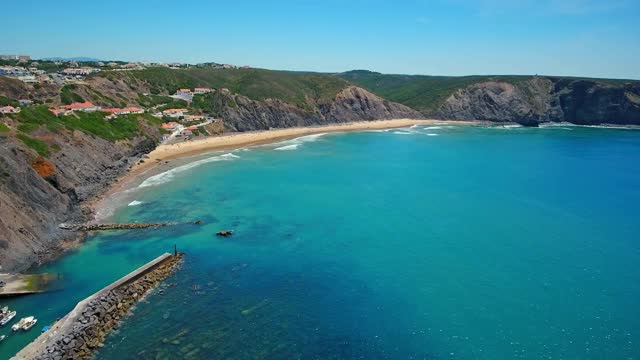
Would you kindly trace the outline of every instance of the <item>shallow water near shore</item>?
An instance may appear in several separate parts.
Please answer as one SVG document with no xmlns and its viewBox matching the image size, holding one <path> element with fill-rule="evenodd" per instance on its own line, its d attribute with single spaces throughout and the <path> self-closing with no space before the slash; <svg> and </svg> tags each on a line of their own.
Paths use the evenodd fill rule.
<svg viewBox="0 0 640 360">
<path fill-rule="evenodd" d="M 129 191 L 114 198 L 120 205 L 112 215 L 115 222 L 178 222 L 168 228 L 102 233 L 92 237 L 79 249 L 40 271 L 60 273 L 59 291 L 0 302 L 18 310 L 18 318 L 34 314 L 41 321 L 28 333 L 11 334 L 0 346 L 0 360 L 8 357 L 37 336 L 40 328 L 69 312 L 78 301 L 177 245 L 187 255 L 181 269 L 145 299 L 99 352 L 96 359 L 253 358 L 279 359 L 306 358 L 420 359 L 585 358 L 637 359 L 640 354 L 640 131 L 559 126 L 536 129 L 439 125 L 384 131 L 320 135 L 252 148 L 208 154 L 180 161 L 141 180 Z M 215 231 L 233 229 L 231 238 L 215 237 Z M 0 334 L 10 334 L 10 325 L 0 328 Z M 189 223 L 201 219 L 203 226 Z"/>
</svg>

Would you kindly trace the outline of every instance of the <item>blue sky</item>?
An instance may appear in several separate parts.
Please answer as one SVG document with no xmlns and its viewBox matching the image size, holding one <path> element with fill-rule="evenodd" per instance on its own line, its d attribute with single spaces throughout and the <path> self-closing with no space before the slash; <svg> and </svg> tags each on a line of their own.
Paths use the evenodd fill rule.
<svg viewBox="0 0 640 360">
<path fill-rule="evenodd" d="M 23 0 L 5 2 L 0 26 L 0 53 L 25 53 L 35 57 L 82 56 L 121 60 L 200 62 L 211 61 L 276 69 L 338 72 L 353 69 L 366 69 L 387 73 L 446 75 L 492 74 L 542 74 L 640 79 L 640 0 L 478 0 L 474 1 L 456 0 L 308 0 L 286 1 L 244 0 L 211 1 L 113 0 L 97 2 Z"/>
</svg>

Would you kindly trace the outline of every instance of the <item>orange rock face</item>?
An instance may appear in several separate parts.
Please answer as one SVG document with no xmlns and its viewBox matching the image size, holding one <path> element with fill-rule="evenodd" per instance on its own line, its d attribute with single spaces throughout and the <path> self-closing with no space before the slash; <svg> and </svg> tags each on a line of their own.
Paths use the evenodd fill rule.
<svg viewBox="0 0 640 360">
<path fill-rule="evenodd" d="M 41 176 L 45 178 L 52 176 L 55 172 L 55 170 L 56 170 L 54 165 L 43 158 L 42 157 L 38 157 L 37 159 L 33 161 L 31 165 L 34 170 Z"/>
</svg>

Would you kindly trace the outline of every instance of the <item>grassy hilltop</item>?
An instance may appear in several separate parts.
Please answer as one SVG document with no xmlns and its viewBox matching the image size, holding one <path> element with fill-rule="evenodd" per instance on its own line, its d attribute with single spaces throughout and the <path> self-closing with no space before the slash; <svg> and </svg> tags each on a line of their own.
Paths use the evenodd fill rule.
<svg viewBox="0 0 640 360">
<path fill-rule="evenodd" d="M 493 81 L 506 82 L 517 86 L 534 77 L 527 75 L 484 75 L 462 76 L 440 76 L 384 74 L 363 70 L 355 70 L 339 74 L 339 77 L 389 100 L 406 105 L 427 115 L 437 110 L 444 100 L 456 91 L 478 83 Z M 550 79 L 581 80 L 593 81 L 600 84 L 614 86 L 621 86 L 633 80 L 560 77 L 544 76 Z"/>
<path fill-rule="evenodd" d="M 382 74 L 365 70 L 355 70 L 339 74 L 338 76 L 389 100 L 401 103 L 428 115 L 433 111 L 449 96 L 457 90 L 479 82 L 490 81 L 502 81 L 516 83 L 526 80 L 530 76 L 439 76 Z"/>
<path fill-rule="evenodd" d="M 147 83 L 152 94 L 170 94 L 181 88 L 207 87 L 216 88 L 227 88 L 233 93 L 241 94 L 254 100 L 277 99 L 302 108 L 307 108 L 309 102 L 318 102 L 331 100 L 341 90 L 350 85 L 346 80 L 326 74 L 279 71 L 260 69 L 221 69 L 205 68 L 171 69 L 160 67 L 155 67 L 142 70 L 114 72 L 114 71 L 97 74 L 95 76 L 114 80 L 119 79 L 129 83 L 141 81 Z"/>
</svg>

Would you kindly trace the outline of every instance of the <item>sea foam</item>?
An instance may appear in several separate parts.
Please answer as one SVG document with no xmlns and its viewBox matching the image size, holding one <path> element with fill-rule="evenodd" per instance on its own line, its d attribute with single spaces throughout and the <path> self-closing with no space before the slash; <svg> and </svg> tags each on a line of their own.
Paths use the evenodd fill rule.
<svg viewBox="0 0 640 360">
<path fill-rule="evenodd" d="M 232 153 L 227 153 L 227 154 L 215 156 L 196 161 L 177 167 L 156 175 L 149 177 L 138 186 L 140 188 L 155 186 L 171 181 L 177 174 L 208 163 L 222 161 L 228 161 L 240 158 Z"/>
<path fill-rule="evenodd" d="M 144 203 L 142 201 L 134 200 L 135 201 L 131 201 L 128 205 L 129 207 L 134 206 L 138 206 Z"/>
<path fill-rule="evenodd" d="M 273 150 L 285 151 L 289 151 L 298 149 L 298 146 L 301 144 L 290 144 L 292 145 L 287 145 L 276 148 Z"/>
</svg>

